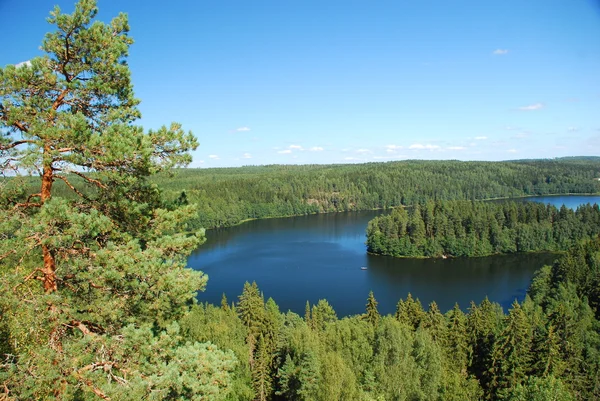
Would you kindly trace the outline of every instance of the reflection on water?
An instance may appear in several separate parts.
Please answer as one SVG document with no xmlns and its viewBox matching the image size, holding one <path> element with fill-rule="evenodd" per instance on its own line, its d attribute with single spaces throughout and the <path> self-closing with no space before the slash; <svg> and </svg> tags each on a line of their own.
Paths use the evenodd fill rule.
<svg viewBox="0 0 600 401">
<path fill-rule="evenodd" d="M 236 301 L 245 281 L 256 281 L 266 298 L 273 297 L 283 311 L 291 310 L 303 315 L 306 301 L 313 303 L 326 297 L 340 316 L 363 313 L 369 290 L 373 290 L 381 313 L 392 313 L 399 299 L 410 293 L 421 300 L 424 306 L 435 299 L 442 311 L 448 310 L 457 302 L 465 310 L 472 299 L 479 303 L 485 296 L 508 307 L 515 298 L 522 299 L 535 270 L 554 259 L 553 254 L 506 255 L 481 258 L 435 259 L 404 259 L 367 255 L 364 243 L 367 222 L 382 211 L 369 211 L 305 216 L 300 217 L 251 221 L 232 228 L 207 231 L 208 241 L 189 257 L 188 263 L 190 267 L 204 271 L 209 277 L 207 290 L 199 295 L 199 300 L 218 304 L 224 292 L 230 301 Z M 361 270 L 361 266 L 367 266 L 368 270 Z"/>
</svg>

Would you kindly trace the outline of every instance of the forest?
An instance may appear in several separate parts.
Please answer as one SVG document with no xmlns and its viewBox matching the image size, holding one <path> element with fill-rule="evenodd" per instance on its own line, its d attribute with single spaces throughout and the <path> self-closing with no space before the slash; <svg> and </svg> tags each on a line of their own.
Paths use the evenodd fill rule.
<svg viewBox="0 0 600 401">
<path fill-rule="evenodd" d="M 543 251 L 564 251 L 579 241 L 592 239 L 600 235 L 600 208 L 596 205 L 582 205 L 574 211 L 563 205 L 559 210 L 555 206 L 534 202 L 427 201 L 423 204 L 417 204 L 407 212 L 404 208 L 397 208 L 391 214 L 377 217 L 370 221 L 367 228 L 367 252 L 398 257 L 412 257 L 483 256 L 504 253 Z"/>
<path fill-rule="evenodd" d="M 600 192 L 600 163 L 600 157 L 586 158 L 569 158 L 550 160 L 531 160 L 500 162 L 429 161 L 415 160 L 381 163 L 334 165 L 279 165 L 210 169 L 179 169 L 170 176 L 163 174 L 153 177 L 153 181 L 163 190 L 166 198 L 175 204 L 192 203 L 198 206 L 198 215 L 194 226 L 208 228 L 234 225 L 248 219 L 289 216 L 328 212 L 365 210 L 412 205 L 431 200 L 476 200 L 540 195 Z"/>
<path fill-rule="evenodd" d="M 600 240 L 596 239 L 574 246 L 553 264 L 538 271 L 523 302 L 515 302 L 508 311 L 486 299 L 470 304 L 466 314 L 457 304 L 451 311 L 440 311 L 435 302 L 425 307 L 410 295 L 399 301 L 394 315 L 380 316 L 373 292 L 365 301 L 365 313 L 340 319 L 325 299 L 312 306 L 307 303 L 304 317 L 290 312 L 281 313 L 273 299 L 264 299 L 257 285 L 246 283 L 240 296 L 231 304 L 224 298 L 220 307 L 208 304 L 195 306 L 181 325 L 185 334 L 198 341 L 209 341 L 235 352 L 239 362 L 235 369 L 231 399 L 252 399 L 252 389 L 257 399 L 289 400 L 591 400 L 600 398 L 600 312 Z"/>
<path fill-rule="evenodd" d="M 510 204 L 477 203 L 478 199 L 554 193 L 599 192 L 600 158 L 501 162 L 416 161 L 344 166 L 270 166 L 235 169 L 185 170 L 199 142 L 177 122 L 151 131 L 137 125 L 140 115 L 127 62 L 131 40 L 127 15 L 121 13 L 108 23 L 98 22 L 96 0 L 78 0 L 72 15 L 55 8 L 48 19 L 53 29 L 41 42 L 42 55 L 23 65 L 0 66 L 0 394 L 0 400 L 366 400 L 600 400 L 600 240 L 594 233 L 597 206 L 563 212 L 568 230 L 587 230 L 589 238 L 552 235 L 553 247 L 570 247 L 554 263 L 538 271 L 523 302 L 515 302 L 508 311 L 486 299 L 441 312 L 434 302 L 425 307 L 409 294 L 398 302 L 396 314 L 381 317 L 373 292 L 365 301 L 365 313 L 340 319 L 326 299 L 307 306 L 304 316 L 280 310 L 275 300 L 265 299 L 256 283 L 246 283 L 235 300 L 222 299 L 221 305 L 199 304 L 196 295 L 207 287 L 207 276 L 186 267 L 188 255 L 205 241 L 204 227 L 231 225 L 249 218 L 423 204 L 447 205 L 449 215 L 466 216 L 470 207 L 511 208 Z M 537 206 L 522 211 L 504 217 L 513 224 L 543 224 L 554 209 Z"/>
</svg>

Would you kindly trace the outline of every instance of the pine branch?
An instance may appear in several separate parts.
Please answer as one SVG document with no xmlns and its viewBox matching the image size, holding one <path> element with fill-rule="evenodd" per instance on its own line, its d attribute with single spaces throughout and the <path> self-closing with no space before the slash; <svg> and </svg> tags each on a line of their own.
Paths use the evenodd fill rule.
<svg viewBox="0 0 600 401">
<path fill-rule="evenodd" d="M 88 182 L 94 184 L 98 187 L 103 189 L 107 189 L 107 186 L 100 181 L 98 180 L 93 179 L 86 175 L 82 173 L 76 171 L 72 171 L 70 172 L 82 178 Z"/>
<path fill-rule="evenodd" d="M 19 140 L 21 141 L 16 141 L 10 144 L 6 145 L 0 145 L 0 151 L 5 151 L 13 148 L 20 145 L 25 144 L 32 144 L 36 142 L 32 140 Z M 17 124 L 19 123 L 15 123 L 15 125 Z M 22 131 L 24 131 L 23 128 Z"/>
<path fill-rule="evenodd" d="M 86 201 L 90 201 L 90 199 L 84 194 L 76 188 L 70 183 L 66 177 L 56 174 L 55 173 L 54 177 L 59 179 L 63 181 L 66 185 L 78 195 L 82 198 L 86 200 Z"/>
</svg>

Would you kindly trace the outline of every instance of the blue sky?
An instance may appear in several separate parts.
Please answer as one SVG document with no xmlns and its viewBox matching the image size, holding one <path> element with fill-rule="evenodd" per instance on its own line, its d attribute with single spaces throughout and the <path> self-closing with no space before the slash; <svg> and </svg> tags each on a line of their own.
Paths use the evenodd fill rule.
<svg viewBox="0 0 600 401">
<path fill-rule="evenodd" d="M 141 100 L 142 126 L 153 129 L 176 120 L 198 137 L 201 145 L 194 155 L 193 167 L 214 167 L 282 163 L 350 163 L 410 159 L 499 160 L 600 154 L 600 2 L 592 0 L 451 0 L 340 1 L 285 0 L 127 1 L 99 0 L 99 19 L 107 22 L 120 11 L 128 12 L 134 44 L 129 59 L 136 94 Z M 72 12 L 74 1 L 0 0 L 0 65 L 15 64 L 40 55 L 39 46 L 45 32 L 53 28 L 44 20 L 55 3 L 65 12 Z"/>
</svg>

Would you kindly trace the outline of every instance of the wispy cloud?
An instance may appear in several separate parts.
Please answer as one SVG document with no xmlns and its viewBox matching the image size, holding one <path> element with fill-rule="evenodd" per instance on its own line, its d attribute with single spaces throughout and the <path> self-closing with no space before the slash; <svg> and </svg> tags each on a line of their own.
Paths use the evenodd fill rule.
<svg viewBox="0 0 600 401">
<path fill-rule="evenodd" d="M 281 150 L 276 153 L 280 154 L 289 154 L 293 152 L 289 149 L 284 149 L 286 150 Z"/>
<path fill-rule="evenodd" d="M 324 149 L 325 148 L 318 146 L 316 146 L 311 148 L 308 150 L 315 152 L 323 151 Z"/>
<path fill-rule="evenodd" d="M 371 150 L 363 148 L 356 150 L 356 153 L 360 154 L 371 153 Z"/>
<path fill-rule="evenodd" d="M 234 130 L 236 131 L 239 132 L 246 132 L 252 130 L 249 127 L 245 126 L 241 127 L 238 128 Z"/>
<path fill-rule="evenodd" d="M 512 136 L 511 137 L 511 138 L 516 139 L 523 139 L 528 137 L 529 135 L 526 133 L 521 132 L 516 134 Z"/>
<path fill-rule="evenodd" d="M 395 153 L 399 150 L 403 149 L 403 146 L 396 145 L 392 144 L 388 145 L 386 145 L 386 152 L 389 153 Z"/>
<path fill-rule="evenodd" d="M 250 153 L 244 153 L 242 157 L 242 158 L 247 159 L 253 158 L 252 157 Z"/>
<path fill-rule="evenodd" d="M 440 149 L 440 146 L 436 145 L 426 144 L 425 145 L 418 143 L 416 143 L 409 146 L 409 149 L 414 150 L 433 150 Z"/>
<path fill-rule="evenodd" d="M 497 49 L 492 52 L 495 55 L 505 55 L 509 53 L 509 50 L 507 49 Z"/>
<path fill-rule="evenodd" d="M 446 149 L 450 150 L 465 150 L 466 148 L 462 146 L 451 146 Z"/>
<path fill-rule="evenodd" d="M 517 109 L 524 111 L 532 111 L 541 109 L 545 106 L 541 103 L 537 103 L 529 105 L 520 107 Z"/>
<path fill-rule="evenodd" d="M 209 158 L 214 160 L 218 160 L 220 159 L 218 155 L 210 154 L 212 155 L 208 155 Z"/>
<path fill-rule="evenodd" d="M 478 136 L 473 139 L 477 140 L 486 140 L 489 138 L 486 136 Z"/>
<path fill-rule="evenodd" d="M 16 69 L 17 68 L 26 67 L 31 67 L 32 64 L 31 61 L 28 60 L 26 61 L 15 64 Z"/>
<path fill-rule="evenodd" d="M 511 148 L 513 149 L 508 149 L 507 152 L 510 153 L 516 153 L 518 152 L 517 149 Z"/>
<path fill-rule="evenodd" d="M 303 147 L 299 145 L 290 145 L 289 148 L 290 149 L 303 150 Z"/>
<path fill-rule="evenodd" d="M 568 127 L 567 130 L 569 132 L 575 132 L 579 131 L 579 128 L 577 127 Z"/>
</svg>

